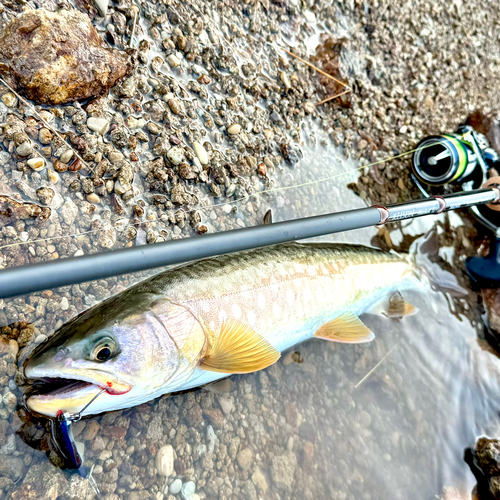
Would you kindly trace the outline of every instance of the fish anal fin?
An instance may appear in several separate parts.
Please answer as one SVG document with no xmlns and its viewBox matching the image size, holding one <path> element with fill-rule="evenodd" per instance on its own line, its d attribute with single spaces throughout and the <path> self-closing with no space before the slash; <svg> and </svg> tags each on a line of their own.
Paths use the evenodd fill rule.
<svg viewBox="0 0 500 500">
<path fill-rule="evenodd" d="M 360 343 L 372 341 L 375 337 L 373 333 L 362 322 L 358 317 L 351 313 L 345 313 L 337 318 L 321 326 L 314 335 L 314 337 L 337 342 L 350 343 Z"/>
<path fill-rule="evenodd" d="M 263 337 L 248 326 L 236 320 L 231 319 L 223 322 L 220 333 L 213 345 L 209 347 L 207 353 L 201 361 L 199 367 L 203 370 L 223 373 L 240 374 L 254 372 L 266 368 L 274 363 L 280 358 L 281 354 Z"/>
<path fill-rule="evenodd" d="M 413 315 L 418 311 L 416 307 L 406 301 L 402 295 L 398 292 L 396 292 L 390 297 L 388 306 L 387 315 L 390 318 L 401 318 L 405 316 Z"/>
</svg>

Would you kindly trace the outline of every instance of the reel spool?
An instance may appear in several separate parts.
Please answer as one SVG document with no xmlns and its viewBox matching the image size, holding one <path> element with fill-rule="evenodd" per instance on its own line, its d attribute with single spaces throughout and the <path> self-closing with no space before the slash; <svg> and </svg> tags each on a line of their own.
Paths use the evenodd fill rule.
<svg viewBox="0 0 500 500">
<path fill-rule="evenodd" d="M 434 186 L 441 186 L 450 183 L 460 183 L 474 172 L 477 166 L 477 160 L 472 148 L 465 143 L 459 140 L 459 137 L 454 134 L 449 135 L 435 136 L 431 136 L 424 139 L 418 144 L 412 159 L 412 166 L 414 174 L 421 182 Z"/>
</svg>

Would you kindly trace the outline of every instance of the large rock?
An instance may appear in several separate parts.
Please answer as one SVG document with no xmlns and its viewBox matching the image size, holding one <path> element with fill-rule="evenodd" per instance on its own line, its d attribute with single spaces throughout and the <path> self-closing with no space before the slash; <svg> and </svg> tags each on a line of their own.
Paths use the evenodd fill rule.
<svg viewBox="0 0 500 500">
<path fill-rule="evenodd" d="M 54 13 L 39 9 L 25 11 L 13 20 L 0 35 L 0 71 L 20 93 L 38 103 L 59 104 L 100 96 L 131 71 L 132 67 L 129 56 L 123 52 L 106 46 L 87 16 L 75 10 L 63 10 Z"/>
</svg>

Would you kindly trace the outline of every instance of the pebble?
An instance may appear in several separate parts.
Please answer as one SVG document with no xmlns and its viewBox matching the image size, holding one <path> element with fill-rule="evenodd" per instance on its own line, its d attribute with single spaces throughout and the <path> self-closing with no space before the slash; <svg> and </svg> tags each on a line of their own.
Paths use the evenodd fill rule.
<svg viewBox="0 0 500 500">
<path fill-rule="evenodd" d="M 172 494 L 174 495 L 178 494 L 181 490 L 183 484 L 181 479 L 177 478 L 179 479 L 175 479 L 170 486 L 168 491 Z"/>
<path fill-rule="evenodd" d="M 90 117 L 87 121 L 87 127 L 91 130 L 98 133 L 98 134 L 103 135 L 105 134 L 109 125 L 109 121 L 104 118 Z"/>
<path fill-rule="evenodd" d="M 48 338 L 47 336 L 43 334 L 39 334 L 35 339 L 34 342 L 35 344 L 39 344 L 43 342 Z"/>
<path fill-rule="evenodd" d="M 52 183 L 50 184 L 55 184 L 59 182 L 60 178 L 59 174 L 55 171 L 51 169 L 49 169 L 47 173 L 49 180 Z"/>
<path fill-rule="evenodd" d="M 193 144 L 193 147 L 197 156 L 199 160 L 202 165 L 207 165 L 209 162 L 208 154 L 206 150 L 203 145 L 202 145 L 198 142 L 196 140 Z"/>
<path fill-rule="evenodd" d="M 166 477 L 170 476 L 174 470 L 174 451 L 172 446 L 167 444 L 161 447 L 158 451 L 156 455 L 155 462 L 155 466 L 157 470 L 159 475 Z"/>
<path fill-rule="evenodd" d="M 43 158 L 37 157 L 38 158 L 33 158 L 28 160 L 27 163 L 29 167 L 38 172 L 44 170 L 45 166 L 46 166 L 45 161 Z"/>
<path fill-rule="evenodd" d="M 66 164 L 70 161 L 73 156 L 74 153 L 73 150 L 69 149 L 67 150 L 66 150 L 61 154 L 59 159 L 62 163 Z"/>
<path fill-rule="evenodd" d="M 178 165 L 181 163 L 184 156 L 182 148 L 178 147 L 172 147 L 167 153 L 167 157 L 172 164 L 174 165 Z"/>
<path fill-rule="evenodd" d="M 231 124 L 227 129 L 228 134 L 231 135 L 236 135 L 240 133 L 242 129 L 241 125 L 237 124 Z"/>
<path fill-rule="evenodd" d="M 61 299 L 60 305 L 60 309 L 63 311 L 67 311 L 69 308 L 69 302 L 66 296 Z"/>
<path fill-rule="evenodd" d="M 97 194 L 93 193 L 92 193 L 87 196 L 87 200 L 89 203 L 96 204 L 100 204 L 100 198 Z"/>
<path fill-rule="evenodd" d="M 219 404 L 221 407 L 222 411 L 226 416 L 230 414 L 233 408 L 233 404 L 231 399 L 221 396 L 219 396 L 218 399 Z"/>
<path fill-rule="evenodd" d="M 252 451 L 248 448 L 243 448 L 237 455 L 237 460 L 238 464 L 241 468 L 243 471 L 249 470 L 253 462 L 253 455 Z"/>
<path fill-rule="evenodd" d="M 52 132 L 49 129 L 45 128 L 41 128 L 39 132 L 39 140 L 41 143 L 45 145 L 50 144 L 51 140 L 52 140 L 53 136 Z"/>
<path fill-rule="evenodd" d="M 213 453 L 215 448 L 216 440 L 217 442 L 217 437 L 213 428 L 212 425 L 208 425 L 207 428 L 206 435 L 208 444 L 207 448 L 209 452 L 209 453 Z"/>
<path fill-rule="evenodd" d="M 195 494 L 196 486 L 194 482 L 192 481 L 188 481 L 182 485 L 181 492 L 181 497 L 185 500 L 193 500 L 194 494 Z"/>
<path fill-rule="evenodd" d="M 3 94 L 1 98 L 4 104 L 8 107 L 12 107 L 16 106 L 17 102 L 17 98 L 12 92 L 8 92 L 4 94 Z"/>
<path fill-rule="evenodd" d="M 258 467 L 252 475 L 252 481 L 264 494 L 268 489 L 268 484 L 266 478 L 262 472 Z"/>
<path fill-rule="evenodd" d="M 19 156 L 24 157 L 25 157 L 32 153 L 33 149 L 33 148 L 30 142 L 26 141 L 21 144 L 16 148 L 16 152 Z"/>
<path fill-rule="evenodd" d="M 171 68 L 175 68 L 179 66 L 181 63 L 178 57 L 174 54 L 170 54 L 167 58 L 167 61 Z"/>
</svg>

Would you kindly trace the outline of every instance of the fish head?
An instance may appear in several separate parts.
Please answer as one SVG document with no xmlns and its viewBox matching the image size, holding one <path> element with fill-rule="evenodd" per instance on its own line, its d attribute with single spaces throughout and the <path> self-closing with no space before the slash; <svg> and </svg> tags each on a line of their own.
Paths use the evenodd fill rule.
<svg viewBox="0 0 500 500">
<path fill-rule="evenodd" d="M 48 416 L 56 416 L 59 410 L 77 414 L 98 394 L 102 392 L 81 415 L 88 415 L 130 407 L 147 401 L 163 393 L 159 390 L 187 363 L 167 329 L 164 322 L 151 311 L 115 317 L 113 321 L 99 321 L 95 316 L 103 312 L 102 308 L 95 311 L 91 310 L 61 328 L 47 344 L 41 346 L 24 365 L 25 377 L 42 383 L 41 392 L 32 394 L 27 400 L 27 406 L 33 412 Z"/>
</svg>

